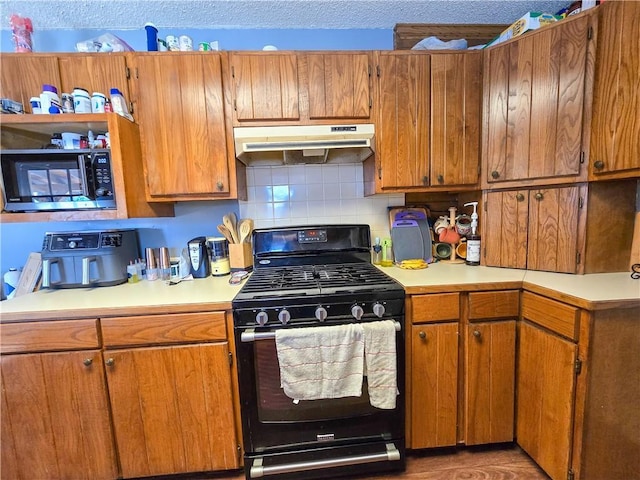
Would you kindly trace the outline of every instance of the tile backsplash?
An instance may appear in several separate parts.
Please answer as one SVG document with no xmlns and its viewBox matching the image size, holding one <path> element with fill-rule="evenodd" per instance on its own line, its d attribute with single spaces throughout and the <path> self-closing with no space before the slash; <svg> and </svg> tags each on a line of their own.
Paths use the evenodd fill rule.
<svg viewBox="0 0 640 480">
<path fill-rule="evenodd" d="M 239 201 L 240 216 L 254 218 L 256 228 L 311 224 L 331 224 L 362 223 L 370 225 L 372 238 L 389 236 L 388 207 L 404 205 L 405 199 L 404 194 L 381 194 L 370 197 L 363 197 L 363 170 L 361 164 L 348 164 L 330 165 L 318 165 L 270 166 L 247 168 L 248 201 Z"/>
</svg>

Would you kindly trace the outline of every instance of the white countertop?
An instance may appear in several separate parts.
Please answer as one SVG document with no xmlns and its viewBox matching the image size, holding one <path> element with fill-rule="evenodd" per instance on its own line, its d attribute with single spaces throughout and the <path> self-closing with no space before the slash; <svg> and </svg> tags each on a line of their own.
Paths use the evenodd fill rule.
<svg viewBox="0 0 640 480">
<path fill-rule="evenodd" d="M 2 319 L 11 320 L 29 318 L 37 319 L 55 316 L 74 318 L 92 316 L 116 315 L 154 313 L 178 309 L 196 311 L 199 307 L 209 308 L 230 309 L 231 301 L 242 285 L 231 286 L 228 282 L 229 276 L 196 279 L 171 286 L 161 281 L 150 282 L 144 281 L 134 284 L 84 289 L 43 290 L 6 301 L 0 302 L 0 314 Z M 526 288 L 589 308 L 595 303 L 640 302 L 640 280 L 631 280 L 629 272 L 618 273 L 579 275 L 563 274 L 445 263 L 434 263 L 421 270 L 406 270 L 395 267 L 379 268 L 401 283 L 409 293 L 424 293 L 443 291 L 483 290 L 505 288 Z"/>
</svg>

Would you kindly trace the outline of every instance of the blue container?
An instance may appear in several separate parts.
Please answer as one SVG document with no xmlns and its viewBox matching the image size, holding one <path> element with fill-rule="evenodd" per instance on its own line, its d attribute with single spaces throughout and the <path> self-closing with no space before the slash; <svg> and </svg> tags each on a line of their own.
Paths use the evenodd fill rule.
<svg viewBox="0 0 640 480">
<path fill-rule="evenodd" d="M 158 51 L 158 30 L 154 24 L 150 23 L 146 23 L 144 27 L 146 31 L 147 37 L 147 51 Z"/>
</svg>

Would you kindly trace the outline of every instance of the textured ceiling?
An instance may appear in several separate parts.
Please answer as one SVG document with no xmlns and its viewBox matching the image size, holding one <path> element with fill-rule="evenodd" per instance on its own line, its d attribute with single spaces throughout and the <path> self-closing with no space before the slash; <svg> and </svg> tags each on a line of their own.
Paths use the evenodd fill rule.
<svg viewBox="0 0 640 480">
<path fill-rule="evenodd" d="M 309 28 L 346 29 L 369 28 L 391 29 L 397 23 L 511 23 L 528 11 L 538 11 L 554 13 L 572 1 L 526 0 L 495 0 L 491 1 L 459 0 L 208 0 L 0 0 L 0 15 L 3 30 L 8 28 L 8 15 L 15 13 L 31 18 L 35 29 L 41 30 L 58 29 L 139 29 L 146 22 L 151 22 L 160 28 L 171 27 L 204 29 Z"/>
</svg>

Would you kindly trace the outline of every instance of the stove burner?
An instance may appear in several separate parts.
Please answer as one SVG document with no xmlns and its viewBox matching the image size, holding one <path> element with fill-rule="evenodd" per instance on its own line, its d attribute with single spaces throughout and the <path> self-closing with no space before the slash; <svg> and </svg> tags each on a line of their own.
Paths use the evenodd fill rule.
<svg viewBox="0 0 640 480">
<path fill-rule="evenodd" d="M 256 269 L 238 294 L 237 299 L 245 299 L 283 295 L 294 293 L 304 296 L 346 292 L 364 292 L 388 288 L 397 288 L 397 283 L 385 274 L 372 265 L 364 262 L 348 264 L 305 265 L 271 267 Z"/>
</svg>

